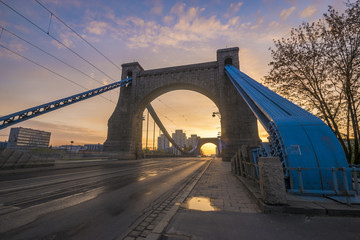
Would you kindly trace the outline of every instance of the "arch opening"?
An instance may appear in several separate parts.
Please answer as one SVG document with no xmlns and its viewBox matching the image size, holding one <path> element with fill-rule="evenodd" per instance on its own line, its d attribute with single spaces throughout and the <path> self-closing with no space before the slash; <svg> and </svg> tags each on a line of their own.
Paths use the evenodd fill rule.
<svg viewBox="0 0 360 240">
<path fill-rule="evenodd" d="M 215 136 L 217 131 L 221 131 L 221 142 L 216 138 L 217 142 L 213 141 L 216 145 L 221 143 L 221 155 L 224 161 L 229 161 L 242 145 L 255 145 L 259 143 L 257 131 L 256 119 L 251 111 L 248 107 L 245 102 L 228 81 L 224 74 L 219 74 L 219 70 L 223 68 L 224 62 L 227 58 L 231 58 L 233 65 L 238 66 L 238 48 L 230 48 L 217 50 L 217 61 L 158 69 L 144 70 L 138 62 L 122 64 L 124 77 L 129 70 L 133 71 L 134 83 L 131 88 L 122 88 L 117 105 L 108 122 L 108 136 L 104 146 L 104 151 L 113 151 L 121 154 L 127 158 L 141 158 L 142 144 L 143 113 L 149 103 L 158 97 L 165 93 L 176 90 L 191 90 L 202 94 L 212 100 L 218 108 L 210 113 L 210 118 L 216 120 L 216 117 L 212 117 L 213 112 L 219 111 L 218 121 L 221 121 L 221 129 L 216 129 Z M 191 107 L 195 104 L 193 100 Z M 229 59 L 226 63 L 231 63 Z M 207 141 L 203 138 L 202 142 Z M 194 121 L 196 124 L 200 121 Z"/>
<path fill-rule="evenodd" d="M 200 150 L 200 154 L 203 156 L 216 156 L 217 154 L 217 146 L 215 144 L 211 143 L 207 143 L 203 145 L 202 145 Z"/>
<path fill-rule="evenodd" d="M 224 63 L 226 64 L 224 65 L 232 65 L 233 63 L 232 58 L 226 58 Z"/>
<path fill-rule="evenodd" d="M 214 102 L 205 95 L 192 90 L 186 90 L 182 89 L 169 91 L 161 94 L 150 102 L 164 126 L 177 144 L 183 146 L 186 151 L 190 151 L 196 144 L 198 137 L 205 138 L 215 138 L 221 135 L 221 130 L 220 119 L 212 117 L 213 112 L 219 112 L 219 110 Z M 160 130 L 158 126 L 154 125 L 154 121 L 151 116 L 147 114 L 146 106 L 140 115 L 144 120 L 142 123 L 142 149 L 145 154 L 173 154 L 177 155 L 182 154 L 178 150 L 173 148 L 172 144 L 168 141 Z"/>
<path fill-rule="evenodd" d="M 127 71 L 126 74 L 126 78 L 128 78 L 132 77 L 133 74 L 132 71 Z"/>
</svg>

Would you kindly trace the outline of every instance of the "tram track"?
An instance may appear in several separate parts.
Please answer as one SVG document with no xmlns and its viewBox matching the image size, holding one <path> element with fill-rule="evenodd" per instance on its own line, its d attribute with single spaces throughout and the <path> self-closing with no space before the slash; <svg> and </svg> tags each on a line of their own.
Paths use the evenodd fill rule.
<svg viewBox="0 0 360 240">
<path fill-rule="evenodd" d="M 155 170 L 159 173 L 169 171 L 173 168 L 194 164 L 189 162 L 177 161 L 178 162 L 171 161 L 173 162 L 156 162 L 146 163 L 109 172 L 102 172 L 91 176 L 71 178 L 70 179 L 62 180 L 50 183 L 41 183 L 43 184 L 25 186 L 20 189 L 10 189 L 7 193 L 6 190 L 0 190 L 2 191 L 0 199 L 4 208 L 12 208 L 14 211 L 57 199 L 87 192 L 97 189 L 101 192 L 101 189 L 105 190 L 109 188 L 114 189 L 120 188 L 138 179 L 142 179 L 146 178 L 146 172 L 151 172 Z M 62 174 L 62 177 L 69 176 L 66 174 Z M 102 169 L 97 171 L 104 171 Z M 44 177 L 40 177 L 44 180 Z"/>
<path fill-rule="evenodd" d="M 128 171 L 140 167 L 138 166 L 133 166 L 135 167 L 131 167 L 113 171 L 106 173 L 103 172 L 92 176 L 80 177 L 75 174 L 87 174 L 91 172 L 99 172 L 100 170 L 83 171 L 74 173 L 67 173 L 47 176 L 43 176 L 29 179 L 32 180 L 44 180 L 40 183 L 42 184 L 37 183 L 31 184 L 24 184 L 20 183 L 21 186 L 17 188 L 15 187 L 6 189 L 6 184 L 13 185 L 14 182 L 17 182 L 24 181 L 24 179 L 20 179 L 7 181 L 2 181 L 1 184 L 0 194 L 2 194 L 2 196 L 6 195 L 7 193 L 18 192 L 16 191 L 45 187 L 52 185 L 64 183 L 68 182 L 77 181 L 84 179 L 88 179 L 94 177 L 105 176 L 110 174 L 114 174 L 125 171 Z M 147 167 L 156 166 L 159 164 L 157 163 L 148 163 L 140 166 Z M 67 176 L 73 176 L 73 178 L 72 179 L 64 180 L 60 180 Z M 52 180 L 46 180 L 46 178 L 55 178 Z"/>
</svg>

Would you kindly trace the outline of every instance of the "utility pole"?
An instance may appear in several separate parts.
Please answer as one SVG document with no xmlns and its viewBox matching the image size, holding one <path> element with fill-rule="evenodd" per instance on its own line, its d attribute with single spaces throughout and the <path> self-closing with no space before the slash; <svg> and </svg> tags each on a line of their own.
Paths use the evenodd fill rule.
<svg viewBox="0 0 360 240">
<path fill-rule="evenodd" d="M 149 120 L 149 110 L 147 113 L 147 123 L 146 138 L 146 148 L 145 152 L 147 152 L 148 144 L 148 134 Z"/>
<path fill-rule="evenodd" d="M 155 151 L 155 121 L 154 119 L 154 123 L 153 136 L 153 151 Z"/>
</svg>

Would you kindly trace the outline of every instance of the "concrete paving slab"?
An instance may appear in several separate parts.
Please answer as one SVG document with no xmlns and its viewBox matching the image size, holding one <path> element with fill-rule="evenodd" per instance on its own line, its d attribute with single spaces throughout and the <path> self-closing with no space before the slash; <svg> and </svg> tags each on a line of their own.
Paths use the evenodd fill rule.
<svg viewBox="0 0 360 240">
<path fill-rule="evenodd" d="M 262 239 L 290 239 L 294 240 L 301 239 L 360 239 L 360 218 L 345 216 L 339 217 L 329 216 L 340 212 L 349 213 L 350 206 L 344 205 L 327 198 L 319 197 L 288 195 L 288 205 L 278 206 L 267 205 L 262 202 L 260 193 L 253 183 L 239 180 L 238 176 L 231 174 L 230 163 L 221 161 L 221 159 L 214 159 L 188 195 L 185 202 L 180 206 L 164 230 L 147 239 L 162 239 L 166 240 L 193 239 Z M 195 203 L 195 207 L 190 207 L 190 202 Z M 269 212 L 273 214 L 266 214 L 261 211 Z"/>
<path fill-rule="evenodd" d="M 290 239 L 294 240 L 313 239 L 311 240 L 322 239 L 333 240 L 342 239 L 360 239 L 360 230 L 358 227 L 360 223 L 360 218 L 330 217 L 311 217 L 304 215 L 265 214 L 260 213 L 252 214 L 233 212 L 219 211 L 207 212 L 186 210 L 177 213 L 167 228 L 161 239 L 202 239 L 213 240 L 241 239 L 264 240 L 269 239 L 286 240 Z"/>
</svg>

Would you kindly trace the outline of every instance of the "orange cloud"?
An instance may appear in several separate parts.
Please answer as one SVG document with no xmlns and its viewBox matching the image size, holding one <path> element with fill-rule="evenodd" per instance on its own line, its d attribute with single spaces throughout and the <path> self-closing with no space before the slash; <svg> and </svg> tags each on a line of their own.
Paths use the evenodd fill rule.
<svg viewBox="0 0 360 240">
<path fill-rule="evenodd" d="M 106 22 L 91 21 L 89 24 L 90 25 L 86 27 L 86 30 L 90 33 L 98 35 L 101 35 L 106 33 L 106 29 L 108 25 Z"/>
<path fill-rule="evenodd" d="M 282 10 L 279 17 L 280 17 L 281 20 L 284 21 L 292 14 L 295 9 L 295 7 L 290 7 L 292 8 Z"/>
<path fill-rule="evenodd" d="M 306 18 L 312 16 L 315 12 L 316 14 L 317 9 L 314 6 L 310 5 L 301 12 L 300 15 L 301 18 Z"/>
</svg>

